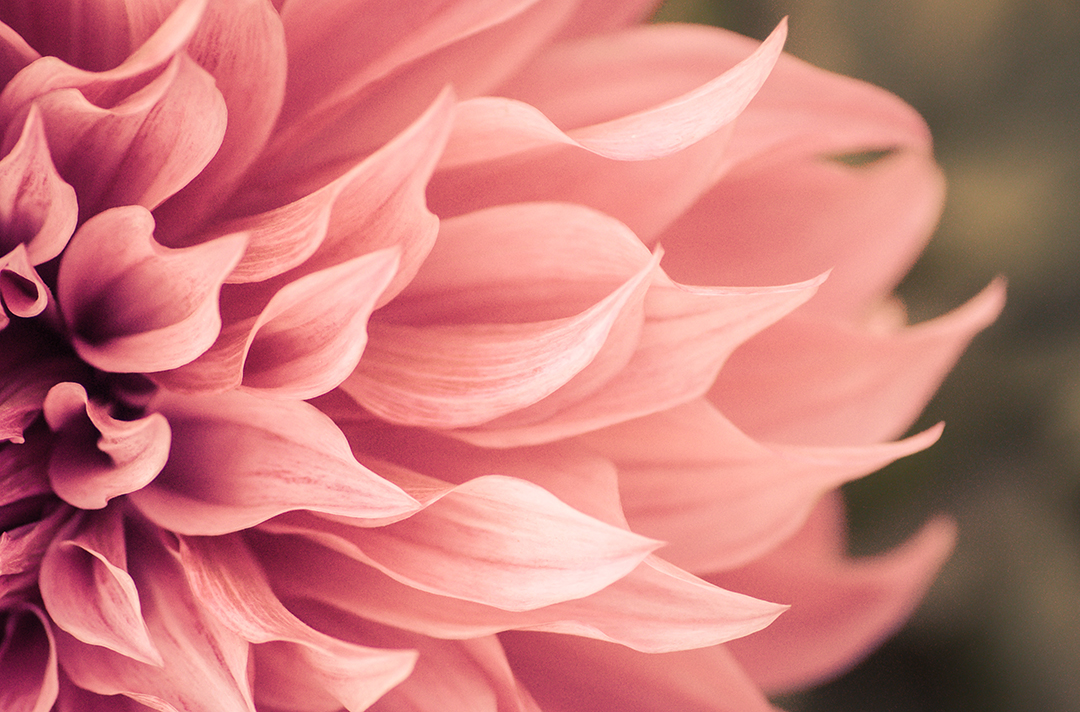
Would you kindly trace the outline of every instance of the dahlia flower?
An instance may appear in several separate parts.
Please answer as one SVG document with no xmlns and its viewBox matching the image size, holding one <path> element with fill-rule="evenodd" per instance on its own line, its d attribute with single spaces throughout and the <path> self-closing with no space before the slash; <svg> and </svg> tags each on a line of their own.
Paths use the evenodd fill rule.
<svg viewBox="0 0 1080 712">
<path fill-rule="evenodd" d="M 862 561 L 846 558 L 836 486 L 932 443 L 939 429 L 898 440 L 969 338 L 992 319 L 1002 300 L 997 284 L 954 313 L 911 328 L 890 293 L 933 227 L 943 194 L 924 123 L 894 96 L 783 57 L 784 23 L 762 44 L 707 27 L 639 25 L 650 3 L 559 0 L 424 2 L 337 0 L 5 0 L 1 2 L 0 405 L 0 708 L 10 712 L 431 710 L 767 710 L 767 693 L 810 684 L 849 665 L 908 613 L 952 545 L 952 524 L 935 520 L 899 550 Z M 863 166 L 839 157 L 877 150 Z"/>
</svg>

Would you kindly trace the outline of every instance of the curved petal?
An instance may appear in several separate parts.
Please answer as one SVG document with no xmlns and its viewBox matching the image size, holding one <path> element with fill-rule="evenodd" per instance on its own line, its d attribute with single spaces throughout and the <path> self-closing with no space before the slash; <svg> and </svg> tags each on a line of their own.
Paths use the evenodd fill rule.
<svg viewBox="0 0 1080 712">
<path fill-rule="evenodd" d="M 50 455 L 48 470 L 50 483 L 55 494 L 79 509 L 103 509 L 112 498 L 141 489 L 159 474 L 169 455 L 171 434 L 168 422 L 161 414 L 154 413 L 137 420 L 118 420 L 111 416 L 106 405 L 90 400 L 83 385 L 65 381 L 51 388 L 44 401 L 43 414 L 50 428 L 58 435 Z"/>
<path fill-rule="evenodd" d="M 100 514 L 82 518 L 77 525 L 55 540 L 42 561 L 39 582 L 42 598 L 51 619 L 58 627 L 85 643 L 105 647 L 127 657 L 152 665 L 162 666 L 163 659 L 152 641 L 144 620 L 135 583 L 127 571 L 127 553 L 124 538 L 122 515 L 114 508 Z"/>
<path fill-rule="evenodd" d="M 1004 304 L 1004 285 L 999 281 L 992 284 L 965 305 L 946 315 L 912 327 L 874 324 L 852 324 L 795 315 L 744 344 L 727 362 L 708 398 L 740 428 L 760 440 L 797 444 L 840 445 L 873 443 L 898 436 L 910 425 L 968 342 L 994 319 Z"/>
<path fill-rule="evenodd" d="M 283 512 L 300 509 L 338 514 L 373 523 L 398 518 L 416 510 L 419 504 L 409 495 L 356 462 L 343 435 L 329 419 L 304 402 L 271 400 L 236 391 L 214 396 L 164 396 L 156 406 L 167 418 L 176 436 L 169 461 L 153 484 L 128 497 L 139 509 L 158 525 L 180 534 L 217 535 L 250 527 Z"/>
<path fill-rule="evenodd" d="M 0 639 L 0 708 L 14 712 L 47 712 L 52 709 L 58 690 L 57 655 L 54 638 L 48 618 L 38 607 L 31 604 L 6 602 L 1 612 L 4 625 Z"/>
<path fill-rule="evenodd" d="M 802 531 L 788 543 L 766 557 L 737 570 L 708 578 L 753 593 L 791 602 L 792 609 L 768 629 L 756 635 L 729 644 L 731 651 L 757 683 L 771 693 L 809 686 L 843 672 L 895 630 L 912 611 L 952 549 L 956 535 L 955 525 L 942 517 L 929 521 L 917 535 L 897 549 L 876 557 L 850 560 L 844 556 L 843 518 L 838 496 L 824 500 Z"/>
<path fill-rule="evenodd" d="M 258 643 L 284 641 L 292 654 L 287 656 L 305 668 L 308 674 L 305 686 L 314 686 L 350 711 L 365 710 L 384 693 L 405 679 L 412 671 L 417 655 L 412 650 L 386 650 L 354 645 L 322 633 L 306 625 L 287 610 L 274 595 L 263 572 L 242 541 L 233 535 L 212 537 L 181 537 L 179 548 L 180 561 L 195 596 L 225 625 L 249 642 Z M 264 688 L 281 688 L 281 681 L 265 678 Z"/>
<path fill-rule="evenodd" d="M 174 368 L 194 359 L 216 340 L 221 324 L 216 301 L 223 280 L 241 255 L 245 244 L 243 235 L 228 236 L 198 246 L 174 250 L 162 247 L 153 239 L 154 218 L 143 208 L 131 206 L 114 209 L 96 216 L 80 227 L 60 261 L 58 296 L 76 351 L 89 363 L 104 370 L 118 372 L 150 372 Z"/>
<path fill-rule="evenodd" d="M 0 252 L 7 252 L 19 244 L 24 244 L 31 264 L 38 265 L 55 257 L 62 251 L 74 231 L 78 215 L 78 206 L 74 189 L 60 178 L 53 163 L 47 143 L 40 110 L 34 105 L 28 113 L 21 134 L 9 153 L 0 160 L 0 243 Z"/>
<path fill-rule="evenodd" d="M 0 258 L 0 296 L 4 311 L 14 316 L 25 319 L 37 316 L 47 309 L 51 300 L 51 292 L 31 264 L 25 245 L 19 244 L 9 253 Z M 0 312 L 0 317 L 3 317 L 3 326 L 7 325 L 7 315 Z"/>
</svg>

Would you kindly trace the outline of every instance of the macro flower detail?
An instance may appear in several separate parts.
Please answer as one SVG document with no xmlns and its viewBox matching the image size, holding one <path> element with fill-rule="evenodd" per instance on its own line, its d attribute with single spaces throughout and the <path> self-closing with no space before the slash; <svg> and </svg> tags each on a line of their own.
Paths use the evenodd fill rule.
<svg viewBox="0 0 1080 712">
<path fill-rule="evenodd" d="M 863 561 L 845 556 L 838 486 L 933 443 L 941 428 L 901 438 L 964 346 L 1001 308 L 999 283 L 949 315 L 911 327 L 891 292 L 934 228 L 944 190 L 922 119 L 889 93 L 814 69 L 782 53 L 786 21 L 761 43 L 708 27 L 640 24 L 651 3 L 559 0 L 385 4 L 347 0 L 130 0 L 123 2 L 0 2 L 0 436 L 0 708 L 19 712 L 475 710 L 772 710 L 765 694 L 812 684 L 846 668 L 901 622 L 952 548 L 952 523 L 936 519 L 898 550 Z"/>
</svg>

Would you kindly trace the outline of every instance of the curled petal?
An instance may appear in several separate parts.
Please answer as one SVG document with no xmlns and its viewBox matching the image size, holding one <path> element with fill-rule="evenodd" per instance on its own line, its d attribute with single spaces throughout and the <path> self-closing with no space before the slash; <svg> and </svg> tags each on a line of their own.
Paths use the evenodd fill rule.
<svg viewBox="0 0 1080 712">
<path fill-rule="evenodd" d="M 956 535 L 955 525 L 942 517 L 929 521 L 917 535 L 895 550 L 879 556 L 850 560 L 844 555 L 843 518 L 839 498 L 825 498 L 803 530 L 777 551 L 740 569 L 707 577 L 724 585 L 790 602 L 793 609 L 761 634 L 730 643 L 730 649 L 754 680 L 770 693 L 805 687 L 841 673 L 893 632 L 912 611 L 952 549 Z M 839 605 L 843 607 L 844 615 L 833 615 Z"/>
<path fill-rule="evenodd" d="M 537 486 L 509 477 L 493 475 L 477 478 L 451 488 L 429 480 L 419 485 L 431 499 L 424 509 L 403 520 L 381 527 L 361 529 L 347 521 L 291 515 L 263 525 L 269 530 L 303 534 L 385 572 L 390 576 L 420 590 L 480 603 L 510 611 L 524 611 L 591 594 L 628 574 L 658 543 L 577 512 Z"/>
<path fill-rule="evenodd" d="M 127 555 L 121 514 L 115 509 L 81 519 L 78 525 L 56 540 L 42 561 L 39 584 L 43 600 L 53 622 L 59 627 L 85 643 L 101 646 L 144 663 L 160 666 L 164 661 L 153 643 L 142 616 L 139 594 L 134 581 L 127 571 Z"/>
<path fill-rule="evenodd" d="M 165 397 L 157 404 L 176 434 L 170 460 L 154 483 L 129 498 L 158 525 L 182 534 L 215 535 L 244 529 L 286 511 L 304 509 L 348 516 L 373 523 L 396 519 L 418 509 L 418 503 L 401 489 L 361 466 L 354 458 L 345 439 L 331 420 L 304 402 L 266 399 L 242 392 L 231 392 L 215 396 L 191 397 Z"/>
<path fill-rule="evenodd" d="M 52 709 L 58 693 L 57 653 L 54 638 L 48 618 L 38 607 L 27 603 L 6 603 L 0 611 L 0 625 L 4 626 L 0 632 L 0 708 L 12 712 L 47 712 Z"/>
<path fill-rule="evenodd" d="M 251 643 L 286 642 L 285 651 L 278 645 L 274 659 L 288 658 L 307 673 L 304 685 L 330 695 L 350 712 L 364 710 L 383 694 L 408 676 L 416 660 L 416 652 L 408 650 L 382 650 L 351 644 L 314 630 L 290 613 L 274 595 L 263 572 L 240 539 L 234 536 L 181 537 L 179 551 L 180 559 L 195 596 L 225 625 Z M 274 680 L 272 675 L 265 678 L 263 696 L 281 685 L 282 680 Z"/>
<path fill-rule="evenodd" d="M 162 469 L 169 455 L 171 436 L 169 424 L 158 412 L 134 421 L 117 420 L 110 415 L 107 407 L 88 398 L 85 388 L 77 383 L 66 382 L 54 386 L 45 398 L 42 412 L 49 426 L 58 436 L 49 460 L 49 480 L 55 493 L 69 503 L 82 509 L 103 509 L 112 498 L 138 490 L 154 479 Z"/>
<path fill-rule="evenodd" d="M 48 288 L 31 264 L 25 246 L 19 243 L 9 254 L 0 257 L 0 296 L 5 312 L 20 318 L 30 318 L 41 314 L 50 303 L 51 294 Z M 6 326 L 7 320 L 6 314 L 0 313 Z"/>
<path fill-rule="evenodd" d="M 86 361 L 103 370 L 118 372 L 150 372 L 174 368 L 194 359 L 214 342 L 222 325 L 216 302 L 223 279 L 241 256 L 244 246 L 244 235 L 227 236 L 195 247 L 172 250 L 161 246 L 153 239 L 153 218 L 144 208 L 133 206 L 110 210 L 93 217 L 79 229 L 60 261 L 58 298 L 76 350 Z"/>
<path fill-rule="evenodd" d="M 25 245 L 30 264 L 37 265 L 50 260 L 61 252 L 74 231 L 78 215 L 78 206 L 74 189 L 60 178 L 54 166 L 46 140 L 40 109 L 31 106 L 19 137 L 9 153 L 0 160 L 0 240 L 6 251 L 21 243 Z"/>
</svg>

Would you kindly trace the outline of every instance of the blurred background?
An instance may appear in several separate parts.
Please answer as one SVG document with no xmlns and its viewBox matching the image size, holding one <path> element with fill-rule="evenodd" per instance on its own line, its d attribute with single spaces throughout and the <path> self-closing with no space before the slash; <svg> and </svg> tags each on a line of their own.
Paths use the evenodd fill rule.
<svg viewBox="0 0 1080 712">
<path fill-rule="evenodd" d="M 668 0 L 658 19 L 713 23 L 762 40 L 783 16 L 791 17 L 787 51 L 814 64 L 888 88 L 917 108 L 929 122 L 949 184 L 949 197 L 937 235 L 901 289 L 914 321 L 926 319 L 959 305 L 999 273 L 1009 279 L 1009 300 L 1001 319 L 976 340 L 914 430 L 945 419 L 946 433 L 937 445 L 847 488 L 855 553 L 873 553 L 903 540 L 929 515 L 944 510 L 960 522 L 961 538 L 956 551 L 920 610 L 903 631 L 848 675 L 813 692 L 777 701 L 789 712 L 859 711 L 864 712 L 1080 712 L 1080 5 L 1070 0 Z"/>
</svg>

